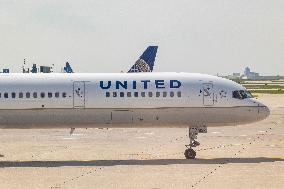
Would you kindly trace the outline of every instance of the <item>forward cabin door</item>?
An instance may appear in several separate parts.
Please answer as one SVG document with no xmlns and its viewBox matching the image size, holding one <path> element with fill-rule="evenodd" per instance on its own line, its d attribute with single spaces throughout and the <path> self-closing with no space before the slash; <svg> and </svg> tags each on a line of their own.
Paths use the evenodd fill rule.
<svg viewBox="0 0 284 189">
<path fill-rule="evenodd" d="M 213 83 L 203 83 L 203 105 L 206 106 L 213 106 L 214 104 L 214 96 Z"/>
<path fill-rule="evenodd" d="M 85 87 L 85 82 L 83 81 L 75 81 L 73 84 L 73 104 L 74 108 L 85 108 L 85 98 L 86 94 Z"/>
</svg>

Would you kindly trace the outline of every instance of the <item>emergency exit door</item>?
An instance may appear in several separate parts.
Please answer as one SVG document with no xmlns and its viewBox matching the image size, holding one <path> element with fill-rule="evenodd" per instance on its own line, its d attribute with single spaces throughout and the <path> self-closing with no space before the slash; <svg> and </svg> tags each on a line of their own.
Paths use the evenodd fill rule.
<svg viewBox="0 0 284 189">
<path fill-rule="evenodd" d="M 85 108 L 85 92 L 86 94 L 85 87 L 85 82 L 81 81 L 77 81 L 73 83 L 73 104 L 74 108 Z"/>
<path fill-rule="evenodd" d="M 214 96 L 213 83 L 204 83 L 203 86 L 203 102 L 204 106 L 213 106 L 214 104 Z"/>
</svg>

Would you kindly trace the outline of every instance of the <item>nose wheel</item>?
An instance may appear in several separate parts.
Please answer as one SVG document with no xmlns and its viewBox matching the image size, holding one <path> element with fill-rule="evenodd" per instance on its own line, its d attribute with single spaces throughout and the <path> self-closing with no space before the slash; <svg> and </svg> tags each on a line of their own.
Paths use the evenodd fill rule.
<svg viewBox="0 0 284 189">
<path fill-rule="evenodd" d="M 184 154 L 186 159 L 195 159 L 196 155 L 196 150 L 195 152 L 192 148 L 199 146 L 201 144 L 197 141 L 197 137 L 198 133 L 207 133 L 207 127 L 203 126 L 205 127 L 200 127 L 192 128 L 194 127 L 189 128 L 189 135 L 190 143 L 189 145 L 185 145 L 187 149 L 185 150 Z"/>
<path fill-rule="evenodd" d="M 196 152 L 191 148 L 187 149 L 186 149 L 184 153 L 184 154 L 187 160 L 188 159 L 195 159 L 196 155 Z"/>
</svg>

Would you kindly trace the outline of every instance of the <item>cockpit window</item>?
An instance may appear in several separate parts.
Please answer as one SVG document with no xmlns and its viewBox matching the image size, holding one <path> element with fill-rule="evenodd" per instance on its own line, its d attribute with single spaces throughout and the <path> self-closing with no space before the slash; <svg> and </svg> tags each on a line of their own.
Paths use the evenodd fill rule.
<svg viewBox="0 0 284 189">
<path fill-rule="evenodd" d="M 233 91 L 233 98 L 239 99 L 243 99 L 242 98 L 240 94 L 239 91 Z"/>
<path fill-rule="evenodd" d="M 248 91 L 241 90 L 240 93 L 242 97 L 242 99 L 251 98 L 253 98 L 252 94 Z"/>
<path fill-rule="evenodd" d="M 242 90 L 238 90 L 240 91 L 233 91 L 233 98 L 240 99 L 253 98 L 253 95 L 248 91 Z"/>
</svg>

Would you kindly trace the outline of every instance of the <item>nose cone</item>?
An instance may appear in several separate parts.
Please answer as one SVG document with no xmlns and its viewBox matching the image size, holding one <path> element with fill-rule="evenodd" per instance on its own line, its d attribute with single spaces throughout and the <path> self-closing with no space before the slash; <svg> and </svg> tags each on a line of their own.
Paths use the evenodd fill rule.
<svg viewBox="0 0 284 189">
<path fill-rule="evenodd" d="M 270 110 L 267 106 L 263 105 L 264 106 L 259 106 L 259 111 L 258 109 L 259 115 L 260 120 L 263 120 L 267 118 L 270 114 Z"/>
<path fill-rule="evenodd" d="M 251 103 L 253 107 L 257 108 L 257 114 L 256 118 L 258 122 L 259 121 L 266 119 L 270 114 L 270 109 L 267 107 L 269 106 L 267 106 L 258 100 L 256 99 L 250 99 L 250 103 Z"/>
</svg>

